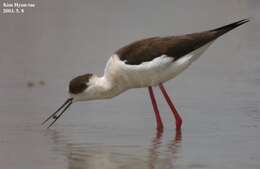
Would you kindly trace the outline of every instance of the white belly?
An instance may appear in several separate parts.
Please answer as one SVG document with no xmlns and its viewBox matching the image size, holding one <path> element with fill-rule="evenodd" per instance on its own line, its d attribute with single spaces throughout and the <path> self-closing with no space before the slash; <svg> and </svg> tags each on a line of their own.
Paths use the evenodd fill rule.
<svg viewBox="0 0 260 169">
<path fill-rule="evenodd" d="M 130 88 L 140 88 L 150 86 L 155 86 L 159 84 L 174 78 L 175 77 L 184 70 L 191 64 L 190 57 L 184 57 L 186 58 L 182 58 L 176 62 L 172 62 L 170 65 L 165 68 L 151 69 L 150 70 L 148 69 L 144 71 L 130 72 L 125 72 L 127 80 L 128 86 Z"/>
<path fill-rule="evenodd" d="M 134 88 L 140 88 L 150 86 L 154 86 L 174 78 L 189 66 L 193 62 L 210 46 L 211 42 L 200 48 L 175 61 L 171 58 L 166 56 L 162 56 L 155 59 L 149 62 L 142 63 L 141 65 L 126 65 L 123 61 L 119 60 L 117 55 L 113 55 L 110 60 L 109 60 L 105 71 L 105 75 L 111 80 L 116 89 L 116 90 L 123 91 L 127 89 Z"/>
</svg>

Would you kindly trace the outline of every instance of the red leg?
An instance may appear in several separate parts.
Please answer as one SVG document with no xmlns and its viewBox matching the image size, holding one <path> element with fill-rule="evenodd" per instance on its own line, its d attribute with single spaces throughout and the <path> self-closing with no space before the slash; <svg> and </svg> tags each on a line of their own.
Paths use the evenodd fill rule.
<svg viewBox="0 0 260 169">
<path fill-rule="evenodd" d="M 163 125 L 160 115 L 158 107 L 156 101 L 153 91 L 152 87 L 150 85 L 148 88 L 150 97 L 151 99 L 152 104 L 154 112 L 155 112 L 157 126 L 157 130 L 163 130 Z"/>
<path fill-rule="evenodd" d="M 163 83 L 162 85 L 160 82 L 159 87 L 164 97 L 172 111 L 176 121 L 176 129 L 179 129 L 177 130 L 181 129 L 182 122 L 182 118 L 181 117 L 177 111 L 174 105 L 166 91 L 163 85 Z"/>
</svg>

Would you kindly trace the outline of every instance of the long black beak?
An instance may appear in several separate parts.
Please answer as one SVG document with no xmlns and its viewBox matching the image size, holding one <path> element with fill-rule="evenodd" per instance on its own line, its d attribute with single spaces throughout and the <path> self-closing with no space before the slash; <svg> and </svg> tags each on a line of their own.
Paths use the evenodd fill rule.
<svg viewBox="0 0 260 169">
<path fill-rule="evenodd" d="M 50 115 L 47 119 L 42 122 L 42 126 L 44 124 L 51 119 L 53 119 L 53 120 L 49 126 L 47 127 L 49 128 L 57 121 L 66 110 L 70 107 L 73 102 L 73 98 L 70 98 L 66 100 L 64 104 L 57 109 L 54 113 Z M 58 114 L 61 109 L 63 109 L 60 114 Z"/>
</svg>

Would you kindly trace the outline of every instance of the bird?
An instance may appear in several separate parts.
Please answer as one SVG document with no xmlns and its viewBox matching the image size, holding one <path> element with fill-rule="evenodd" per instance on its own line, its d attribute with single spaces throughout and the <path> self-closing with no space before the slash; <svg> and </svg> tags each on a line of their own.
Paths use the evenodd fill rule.
<svg viewBox="0 0 260 169">
<path fill-rule="evenodd" d="M 248 19 L 243 19 L 221 27 L 205 31 L 174 36 L 156 37 L 152 37 L 139 40 L 122 47 L 115 52 L 108 60 L 105 67 L 103 76 L 98 76 L 91 73 L 84 74 L 76 77 L 71 80 L 68 87 L 69 97 L 55 112 L 42 122 L 42 125 L 49 121 L 51 121 L 47 128 L 52 126 L 64 113 L 73 103 L 81 101 L 97 100 L 102 99 L 110 99 L 130 89 L 137 88 L 147 88 L 155 115 L 156 121 L 156 126 L 157 130 L 163 130 L 164 125 L 161 118 L 156 99 L 152 88 L 158 86 L 162 94 L 169 106 L 175 119 L 176 130 L 181 130 L 182 124 L 182 119 L 164 86 L 164 82 L 171 80 L 186 69 L 204 53 L 214 41 L 226 33 L 250 21 L 249 17 Z"/>
</svg>

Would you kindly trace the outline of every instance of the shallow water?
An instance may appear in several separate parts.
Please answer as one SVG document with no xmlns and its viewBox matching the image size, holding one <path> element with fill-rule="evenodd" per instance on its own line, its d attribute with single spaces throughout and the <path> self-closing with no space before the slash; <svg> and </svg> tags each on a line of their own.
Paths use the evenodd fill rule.
<svg viewBox="0 0 260 169">
<path fill-rule="evenodd" d="M 200 0 L 195 2 L 187 1 L 133 1 L 129 2 L 108 0 L 103 2 L 93 1 L 82 2 L 78 1 L 60 3 L 51 1 L 38 2 L 38 8 L 30 11 L 23 16 L 6 16 L 0 15 L 1 23 L 0 33 L 2 38 L 0 42 L 0 91 L 1 95 L 0 104 L 0 160 L 1 168 L 10 169 L 51 169 L 55 168 L 84 169 L 195 169 L 199 168 L 216 169 L 260 169 L 260 163 L 260 108 L 259 104 L 260 100 L 260 67 L 259 51 L 260 35 L 259 4 L 258 0 L 234 0 L 226 2 Z M 199 60 L 177 78 L 165 84 L 184 120 L 182 132 L 176 132 L 174 128 L 174 119 L 168 107 L 158 89 L 155 90 L 165 128 L 163 132 L 157 132 L 155 128 L 155 120 L 148 94 L 147 89 L 130 90 L 111 100 L 95 101 L 84 103 L 75 103 L 55 125 L 49 130 L 39 124 L 63 102 L 67 96 L 66 91 L 68 82 L 72 77 L 89 71 L 101 73 L 108 57 L 117 48 L 141 37 L 157 35 L 178 34 L 208 29 L 234 21 L 248 16 L 254 17 L 251 22 L 217 40 Z"/>
</svg>

